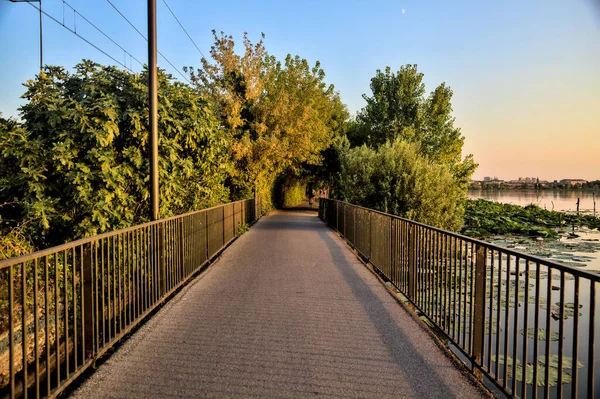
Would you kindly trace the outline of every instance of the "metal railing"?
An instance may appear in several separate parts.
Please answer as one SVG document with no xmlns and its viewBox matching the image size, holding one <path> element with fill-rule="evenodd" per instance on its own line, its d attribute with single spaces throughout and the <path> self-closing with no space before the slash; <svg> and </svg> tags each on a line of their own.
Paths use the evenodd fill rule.
<svg viewBox="0 0 600 399">
<path fill-rule="evenodd" d="M 87 238 L 19 257 L 0 262 L 0 387 L 1 397 L 56 396 L 154 309 L 186 282 L 197 271 L 237 236 L 242 225 L 252 223 L 260 213 L 260 201 L 251 198 Z"/>
<path fill-rule="evenodd" d="M 512 397 L 597 398 L 600 373 L 596 373 L 600 359 L 598 345 L 599 319 L 596 314 L 599 306 L 597 295 L 600 275 L 571 267 L 381 212 L 329 199 L 320 199 L 319 217 L 337 231 L 411 302 L 419 315 L 445 336 L 456 354 L 481 378 L 484 374 L 499 390 Z"/>
</svg>

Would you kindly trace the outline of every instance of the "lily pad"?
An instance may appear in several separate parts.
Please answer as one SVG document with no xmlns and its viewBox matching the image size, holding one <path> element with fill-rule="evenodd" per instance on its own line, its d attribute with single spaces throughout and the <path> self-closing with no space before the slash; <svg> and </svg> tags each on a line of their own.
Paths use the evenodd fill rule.
<svg viewBox="0 0 600 399">
<path fill-rule="evenodd" d="M 555 388 L 558 384 L 558 356 L 553 354 L 550 358 L 549 371 L 549 378 L 548 385 Z M 537 386 L 541 387 L 545 386 L 545 372 L 546 364 L 544 355 L 538 358 L 537 381 L 536 380 Z M 572 371 L 572 358 L 564 356 L 563 359 L 563 384 L 570 384 L 572 381 L 571 375 Z M 527 363 L 525 371 L 526 375 L 526 383 L 529 385 L 533 385 L 533 379 L 534 363 Z M 516 371 L 516 378 L 518 382 L 523 382 L 523 367 L 520 361 L 517 358 Z M 507 371 L 507 377 L 512 379 L 512 373 L 513 361 L 512 357 L 506 357 Z M 505 365 L 505 359 L 503 355 L 497 357 L 500 365 Z M 581 362 L 577 362 L 577 367 L 580 368 L 584 367 Z M 492 361 L 496 362 L 496 356 L 492 356 Z"/>
<path fill-rule="evenodd" d="M 547 339 L 546 329 L 538 329 L 538 340 L 541 341 L 546 341 Z M 527 337 L 531 339 L 535 339 L 535 333 L 536 329 L 534 328 L 528 328 L 527 333 Z M 551 331 L 551 341 L 558 341 L 560 336 L 558 335 L 560 334 L 554 331 Z M 521 329 L 520 332 L 521 335 L 524 335 L 524 329 Z"/>
</svg>

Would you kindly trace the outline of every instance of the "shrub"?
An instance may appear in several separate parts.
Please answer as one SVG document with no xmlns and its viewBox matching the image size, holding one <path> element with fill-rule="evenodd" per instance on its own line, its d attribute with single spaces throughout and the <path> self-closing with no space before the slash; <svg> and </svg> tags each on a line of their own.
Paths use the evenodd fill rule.
<svg viewBox="0 0 600 399">
<path fill-rule="evenodd" d="M 131 74 L 113 67 L 105 67 L 89 61 L 82 61 L 71 74 L 60 67 L 48 67 L 34 79 L 27 82 L 24 97 L 28 101 L 21 109 L 22 124 L 2 123 L 0 127 L 0 202 L 19 202 L 16 206 L 0 209 L 0 217 L 18 221 L 30 220 L 25 232 L 39 248 L 148 221 L 149 207 L 148 115 L 147 74 Z M 161 72 L 159 76 L 159 147 L 160 215 L 166 217 L 227 201 L 229 192 L 224 183 L 228 169 L 227 143 L 219 132 L 217 120 L 202 97 L 191 87 L 172 81 L 171 77 Z"/>
<path fill-rule="evenodd" d="M 298 180 L 289 180 L 283 187 L 283 207 L 288 208 L 293 207 L 299 204 L 306 199 L 306 184 Z"/>
<path fill-rule="evenodd" d="M 448 165 L 437 164 L 420 155 L 418 145 L 397 140 L 392 143 L 385 143 L 376 150 L 365 146 L 347 149 L 341 153 L 341 168 L 338 184 L 341 197 L 348 202 L 394 214 L 431 225 L 455 231 L 461 229 L 463 213 L 463 201 L 466 196 L 466 190 L 454 177 Z"/>
</svg>

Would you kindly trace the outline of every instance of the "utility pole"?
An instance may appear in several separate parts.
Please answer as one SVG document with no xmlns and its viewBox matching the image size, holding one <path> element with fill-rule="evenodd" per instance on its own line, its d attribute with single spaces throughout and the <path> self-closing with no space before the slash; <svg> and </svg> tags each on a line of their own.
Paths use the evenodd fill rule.
<svg viewBox="0 0 600 399">
<path fill-rule="evenodd" d="M 43 68 L 43 38 L 42 31 L 43 33 L 42 26 L 42 0 L 39 0 L 39 24 L 40 44 L 40 72 Z"/>
<path fill-rule="evenodd" d="M 149 82 L 148 86 L 149 90 L 149 124 L 150 132 L 149 136 L 150 152 L 150 191 L 151 213 L 151 220 L 157 220 L 160 218 L 159 211 L 159 181 L 158 158 L 158 129 L 157 106 L 157 38 L 156 15 L 156 0 L 148 0 L 148 68 Z"/>
</svg>

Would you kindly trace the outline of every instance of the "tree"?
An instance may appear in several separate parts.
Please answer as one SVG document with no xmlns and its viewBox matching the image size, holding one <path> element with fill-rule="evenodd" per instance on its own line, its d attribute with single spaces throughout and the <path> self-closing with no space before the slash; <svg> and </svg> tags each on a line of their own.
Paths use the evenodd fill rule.
<svg viewBox="0 0 600 399">
<path fill-rule="evenodd" d="M 455 177 L 466 186 L 477 165 L 470 154 L 461 160 L 464 141 L 459 129 L 454 126 L 455 119 L 452 115 L 451 99 L 454 92 L 443 82 L 426 98 L 423 74 L 418 72 L 417 66 L 409 64 L 401 67 L 397 73 L 393 73 L 388 66 L 384 72 L 378 70 L 370 85 L 372 96 L 362 95 L 367 104 L 359 113 L 356 122 L 351 128 L 348 136 L 354 146 L 365 144 L 377 147 L 388 141 L 393 141 L 399 138 L 410 143 L 417 143 L 420 153 L 434 162 L 449 165 Z"/>
<path fill-rule="evenodd" d="M 398 138 L 394 141 L 385 143 L 376 149 L 364 146 L 351 148 L 341 152 L 341 168 L 338 185 L 341 198 L 349 202 L 401 216 L 420 222 L 456 231 L 462 226 L 463 207 L 462 202 L 464 192 L 458 181 L 454 178 L 448 165 L 433 163 L 419 153 L 419 145 Z"/>
<path fill-rule="evenodd" d="M 422 119 L 423 98 L 425 87 L 422 81 L 424 74 L 417 72 L 417 65 L 407 65 L 400 68 L 399 73 L 392 73 L 390 67 L 386 67 L 385 72 L 377 70 L 375 76 L 371 80 L 370 88 L 373 96 L 362 95 L 367 104 L 359 113 L 357 119 L 361 126 L 360 127 L 368 137 L 365 142 L 371 145 L 378 146 L 388 141 L 394 141 L 398 136 L 412 143 L 415 139 L 414 134 L 419 130 Z"/>
<path fill-rule="evenodd" d="M 322 161 L 321 152 L 329 146 L 348 114 L 333 87 L 325 83 L 325 74 L 317 61 L 312 68 L 304 58 L 288 55 L 283 63 L 267 53 L 262 40 L 254 45 L 244 34 L 244 54 L 235 54 L 233 37 L 213 32 L 215 43 L 210 51 L 214 64 L 202 58 L 202 68 L 190 74 L 202 94 L 208 97 L 220 116 L 224 132 L 230 142 L 230 156 L 234 166 L 230 176 L 233 189 L 245 195 L 255 188 L 261 194 L 267 207 L 277 177 L 283 174 L 301 174 L 305 165 L 317 165 Z"/>
<path fill-rule="evenodd" d="M 89 61 L 82 61 L 71 74 L 60 67 L 48 67 L 33 80 L 27 82 L 24 97 L 28 102 L 20 108 L 23 123 L 0 129 L 0 203 L 17 203 L 8 209 L 0 208 L 0 215 L 7 219 L 28 222 L 27 233 L 38 247 L 54 245 L 66 241 L 148 221 L 149 198 L 148 179 L 147 73 L 131 74 L 112 67 L 105 67 Z M 172 81 L 172 77 L 161 71 L 159 75 L 159 137 L 160 212 L 165 217 L 205 207 L 227 200 L 228 192 L 224 184 L 228 167 L 227 144 L 219 132 L 217 120 L 203 98 L 191 87 Z"/>
</svg>

